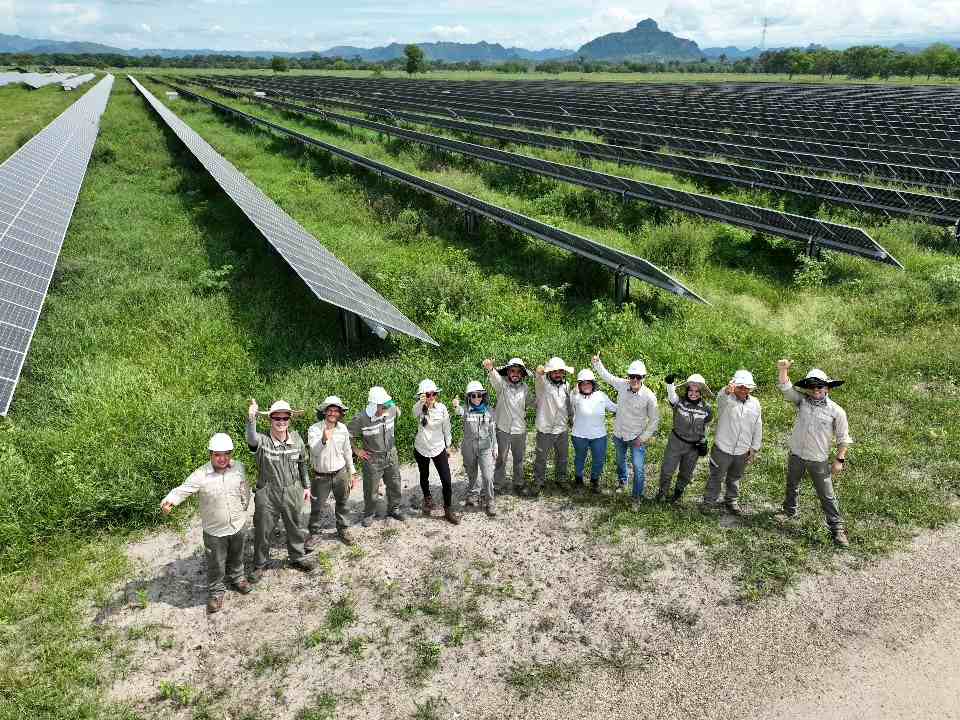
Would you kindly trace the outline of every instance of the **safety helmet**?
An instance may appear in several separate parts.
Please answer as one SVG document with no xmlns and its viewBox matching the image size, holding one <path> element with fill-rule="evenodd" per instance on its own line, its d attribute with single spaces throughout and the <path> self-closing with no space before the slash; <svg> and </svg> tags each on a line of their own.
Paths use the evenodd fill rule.
<svg viewBox="0 0 960 720">
<path fill-rule="evenodd" d="M 208 447 L 209 452 L 230 452 L 234 450 L 234 444 L 231 437 L 226 433 L 215 433 L 209 440 Z"/>
<path fill-rule="evenodd" d="M 646 366 L 642 360 L 636 360 L 631 362 L 628 368 L 627 372 L 628 376 L 631 375 L 647 376 L 647 371 Z"/>
<path fill-rule="evenodd" d="M 424 379 L 419 383 L 416 394 L 418 396 L 428 392 L 439 393 L 439 389 L 435 383 L 435 382 L 429 379 Z"/>
<path fill-rule="evenodd" d="M 317 406 L 316 414 L 318 421 L 324 419 L 326 410 L 331 406 L 339 407 L 342 415 L 346 413 L 347 407 L 339 397 L 335 395 L 332 395 L 325 398 L 321 404 Z"/>
<path fill-rule="evenodd" d="M 284 400 L 276 400 L 270 407 L 267 414 L 271 417 L 276 413 L 285 412 L 291 415 L 293 414 L 290 404 Z"/>
<path fill-rule="evenodd" d="M 741 369 L 736 371 L 731 381 L 734 386 L 745 386 L 751 389 L 756 387 L 752 373 L 749 370 Z"/>
<path fill-rule="evenodd" d="M 577 375 L 577 383 L 586 382 L 596 382 L 595 374 L 589 369 L 582 369 Z"/>
<path fill-rule="evenodd" d="M 571 374 L 574 372 L 574 368 L 567 366 L 565 362 L 559 357 L 552 357 L 548 362 L 544 368 L 544 372 L 548 373 L 561 370 Z"/>
<path fill-rule="evenodd" d="M 391 397 L 383 387 L 375 386 L 370 389 L 368 396 L 368 404 L 377 405 L 382 405 L 390 401 Z"/>
<path fill-rule="evenodd" d="M 486 392 L 482 385 L 479 381 L 470 381 L 466 387 L 465 393 L 467 394 L 480 392 L 486 394 Z"/>
</svg>

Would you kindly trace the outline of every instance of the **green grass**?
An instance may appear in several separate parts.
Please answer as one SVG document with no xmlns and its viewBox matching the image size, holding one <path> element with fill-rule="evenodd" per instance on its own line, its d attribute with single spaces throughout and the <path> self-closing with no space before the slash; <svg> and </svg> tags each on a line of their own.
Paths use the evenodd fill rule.
<svg viewBox="0 0 960 720">
<path fill-rule="evenodd" d="M 368 386 L 381 383 L 403 400 L 422 377 L 431 377 L 449 394 L 482 377 L 480 359 L 520 355 L 535 364 L 556 353 L 581 368 L 597 348 L 615 372 L 639 355 L 652 371 L 648 383 L 663 397 L 662 377 L 669 371 L 700 371 L 718 386 L 739 366 L 757 373 L 765 418 L 765 448 L 743 482 L 744 505 L 761 509 L 781 502 L 785 439 L 794 415 L 773 388 L 776 358 L 793 356 L 800 372 L 814 364 L 848 381 L 834 396 L 848 410 L 856 443 L 837 486 L 855 555 L 863 559 L 889 552 L 921 528 L 934 528 L 957 519 L 951 503 L 960 491 L 960 364 L 955 245 L 927 226 L 830 210 L 828 216 L 860 221 L 908 267 L 904 273 L 837 255 L 796 279 L 797 253 L 791 244 L 640 207 L 614 210 L 594 195 L 386 144 L 372 137 L 315 126 L 309 131 L 497 200 L 666 263 L 714 303 L 699 307 L 639 285 L 623 309 L 609 302 L 610 278 L 558 250 L 484 223 L 477 236 L 466 236 L 449 208 L 263 134 L 231 124 L 189 101 L 174 102 L 175 110 L 330 249 L 442 344 L 434 349 L 400 336 L 346 347 L 337 339 L 336 313 L 313 297 L 155 118 L 125 80 L 118 79 L 11 414 L 0 426 L 1 717 L 100 718 L 123 713 L 104 704 L 105 660 L 120 653 L 114 638 L 84 620 L 83 604 L 127 572 L 120 550 L 125 531 L 160 525 L 159 499 L 205 459 L 209 434 L 226 429 L 239 441 L 247 398 L 285 397 L 306 410 L 334 391 L 353 408 L 362 408 Z M 834 554 L 811 492 L 807 491 L 799 524 L 784 527 L 763 510 L 728 528 L 690 508 L 648 507 L 634 514 L 620 498 L 578 499 L 596 508 L 596 533 L 603 542 L 642 532 L 655 543 L 696 538 L 712 560 L 732 569 L 745 599 L 781 592 L 805 572 L 822 567 Z M 448 628 L 450 646 L 470 636 L 468 599 L 513 602 L 520 591 L 496 578 L 474 578 L 461 605 L 443 594 L 416 598 L 408 612 L 434 629 Z M 415 427 L 408 413 L 399 422 L 399 446 L 409 460 Z M 429 666 L 432 652 L 411 651 L 415 663 Z M 647 462 L 658 468 L 662 444 L 652 447 Z M 384 598 L 392 607 L 411 598 Z"/>
<path fill-rule="evenodd" d="M 582 667 L 578 662 L 556 659 L 542 662 L 516 662 L 512 664 L 506 674 L 505 679 L 507 685 L 514 689 L 522 698 L 527 698 L 549 690 L 556 690 L 572 683 L 581 675 Z"/>
<path fill-rule="evenodd" d="M 5 160 L 64 110 L 80 97 L 95 84 L 95 80 L 72 92 L 65 92 L 58 83 L 34 90 L 24 85 L 7 85 L 0 88 L 0 162 Z"/>
</svg>

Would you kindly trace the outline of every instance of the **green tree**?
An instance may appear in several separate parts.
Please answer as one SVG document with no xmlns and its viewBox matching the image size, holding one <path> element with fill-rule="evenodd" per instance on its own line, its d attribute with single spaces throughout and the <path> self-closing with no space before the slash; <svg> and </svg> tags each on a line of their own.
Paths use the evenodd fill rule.
<svg viewBox="0 0 960 720">
<path fill-rule="evenodd" d="M 948 77 L 953 74 L 958 55 L 957 51 L 945 43 L 935 43 L 926 48 L 919 56 L 918 61 L 920 71 L 926 74 L 928 78 L 935 74 L 943 77 Z"/>
<path fill-rule="evenodd" d="M 409 44 L 404 49 L 404 54 L 406 58 L 406 72 L 411 75 L 415 73 L 426 71 L 426 60 L 423 50 L 418 46 L 414 44 Z"/>
<path fill-rule="evenodd" d="M 274 56 L 271 61 L 271 69 L 275 72 L 285 72 L 289 70 L 289 65 L 287 59 L 279 56 Z"/>
</svg>

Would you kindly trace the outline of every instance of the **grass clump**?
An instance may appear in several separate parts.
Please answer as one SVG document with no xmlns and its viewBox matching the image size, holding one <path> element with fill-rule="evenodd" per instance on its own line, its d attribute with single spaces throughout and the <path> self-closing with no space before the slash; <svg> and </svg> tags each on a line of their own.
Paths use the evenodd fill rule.
<svg viewBox="0 0 960 720">
<path fill-rule="evenodd" d="M 542 662 L 516 662 L 511 665 L 506 674 L 505 678 L 507 685 L 513 689 L 523 698 L 528 698 L 546 690 L 553 690 L 561 688 L 573 682 L 581 675 L 581 664 L 571 661 L 555 659 Z"/>
<path fill-rule="evenodd" d="M 336 710 L 338 702 L 337 697 L 330 693 L 326 692 L 316 695 L 310 707 L 305 707 L 300 709 L 295 716 L 295 720 L 334 720 L 336 717 Z"/>
</svg>

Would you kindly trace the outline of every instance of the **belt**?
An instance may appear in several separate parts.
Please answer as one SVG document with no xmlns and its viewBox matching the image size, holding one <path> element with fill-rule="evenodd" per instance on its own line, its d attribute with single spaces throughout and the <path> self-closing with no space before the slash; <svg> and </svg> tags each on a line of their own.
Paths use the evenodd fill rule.
<svg viewBox="0 0 960 720">
<path fill-rule="evenodd" d="M 345 464 L 344 466 L 338 469 L 338 470 L 326 472 L 320 471 L 314 469 L 314 474 L 318 476 L 332 476 L 336 475 L 340 473 L 347 468 Z"/>
</svg>

